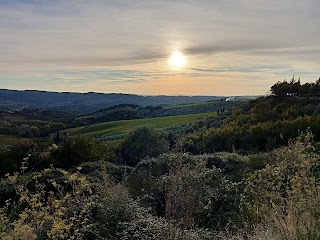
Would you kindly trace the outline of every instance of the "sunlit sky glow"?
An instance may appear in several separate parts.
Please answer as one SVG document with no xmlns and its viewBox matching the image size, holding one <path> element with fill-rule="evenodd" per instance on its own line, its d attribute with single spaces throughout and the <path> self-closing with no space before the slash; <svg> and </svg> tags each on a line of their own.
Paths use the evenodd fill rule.
<svg viewBox="0 0 320 240">
<path fill-rule="evenodd" d="M 143 94 L 214 95 L 250 95 L 265 94 L 276 81 L 290 79 L 294 75 L 301 78 L 302 82 L 314 81 L 320 77 L 320 1 L 316 0 L 196 0 L 160 0 L 107 0 L 0 0 L 0 88 L 19 89 L 35 89 L 52 91 L 107 92 L 117 92 Z M 180 51 L 186 58 L 187 64 L 178 69 L 173 69 L 167 64 L 173 51 Z"/>
<path fill-rule="evenodd" d="M 178 51 L 174 51 L 171 56 L 169 60 L 169 65 L 174 68 L 177 69 L 179 69 L 183 67 L 187 64 L 187 60 L 185 55 L 182 55 L 184 54 Z"/>
</svg>

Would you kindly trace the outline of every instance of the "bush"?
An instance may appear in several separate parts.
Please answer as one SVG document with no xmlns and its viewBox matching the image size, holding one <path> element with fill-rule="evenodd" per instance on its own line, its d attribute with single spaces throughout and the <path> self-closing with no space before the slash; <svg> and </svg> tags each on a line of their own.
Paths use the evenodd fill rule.
<svg viewBox="0 0 320 240">
<path fill-rule="evenodd" d="M 186 154 L 175 154 L 163 157 L 167 159 L 169 167 L 169 175 L 162 178 L 163 184 L 163 189 L 165 212 L 165 216 L 169 219 L 176 221 L 182 229 L 191 229 L 195 226 L 208 229 L 219 230 L 229 227 L 237 226 L 241 223 L 240 200 L 239 184 L 227 179 L 220 169 L 216 168 L 207 168 L 205 158 L 200 157 L 196 158 Z"/>
<path fill-rule="evenodd" d="M 22 141 L 12 146 L 8 149 L 4 149 L 0 150 L 0 177 L 2 177 L 8 173 L 12 173 L 19 170 L 22 164 L 23 160 L 26 156 L 29 156 L 29 165 L 30 169 L 37 170 L 42 169 L 46 167 L 49 167 L 50 163 L 49 164 L 47 157 L 40 154 L 40 150 L 38 144 L 31 140 L 26 141 Z"/>
<path fill-rule="evenodd" d="M 320 177 L 319 173 L 320 157 L 316 152 L 313 142 L 313 138 L 312 133 L 308 132 L 299 136 L 296 142 L 291 142 L 288 147 L 273 151 L 273 160 L 264 168 L 255 172 L 247 178 L 246 185 L 247 207 L 254 222 L 260 220 L 279 236 L 282 236 L 278 239 L 320 239 L 320 210 L 319 206 L 320 198 L 319 192 L 320 188 Z"/>
<path fill-rule="evenodd" d="M 6 208 L 1 209 L 0 214 L 0 237 L 5 240 L 26 239 L 81 239 L 90 232 L 92 226 L 90 222 L 92 209 L 95 204 L 95 200 L 88 183 L 84 177 L 80 175 L 79 171 L 73 173 L 69 173 L 63 170 L 50 169 L 46 169 L 41 173 L 34 172 L 30 177 L 18 174 L 7 175 L 9 181 L 14 185 L 17 197 L 13 200 L 6 201 Z M 23 175 L 27 167 L 27 163 L 28 159 L 26 158 L 21 168 L 21 172 Z"/>
<path fill-rule="evenodd" d="M 201 134 L 191 133 L 190 133 L 178 139 L 178 140 L 175 145 L 174 149 L 180 152 L 187 152 L 193 154 L 199 154 L 203 152 L 203 138 Z"/>
<path fill-rule="evenodd" d="M 169 143 L 166 138 L 164 134 L 154 129 L 152 129 L 147 127 L 137 128 L 134 132 L 132 132 L 124 144 L 124 148 L 123 152 L 124 158 L 127 164 L 131 166 L 135 166 L 140 160 L 149 157 L 156 157 L 163 153 L 167 152 L 169 149 Z"/>
<path fill-rule="evenodd" d="M 76 137 L 67 138 L 62 141 L 60 145 L 53 148 L 50 156 L 54 163 L 56 163 L 58 167 L 60 167 L 64 169 L 68 169 L 74 166 L 77 166 L 82 163 L 85 162 L 98 161 L 101 157 L 102 147 L 92 140 L 88 138 L 81 136 Z"/>
<path fill-rule="evenodd" d="M 249 169 L 248 168 L 249 157 L 245 156 L 241 156 L 240 154 L 234 153 L 223 152 L 219 152 L 217 153 L 205 155 L 204 156 L 207 160 L 207 164 L 205 165 L 209 168 L 217 168 L 226 176 L 234 181 L 241 181 L 242 179 Z"/>
</svg>

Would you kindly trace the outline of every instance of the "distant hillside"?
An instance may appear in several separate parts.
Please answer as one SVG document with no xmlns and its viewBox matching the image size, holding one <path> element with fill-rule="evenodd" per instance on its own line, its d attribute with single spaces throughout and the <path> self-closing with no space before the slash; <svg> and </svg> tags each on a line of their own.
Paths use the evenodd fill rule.
<svg viewBox="0 0 320 240">
<path fill-rule="evenodd" d="M 97 112 L 81 116 L 75 119 L 76 125 L 86 125 L 112 121 L 138 119 L 151 118 L 182 115 L 204 113 L 216 112 L 220 112 L 225 111 L 236 106 L 237 102 L 233 101 L 217 100 L 209 101 L 203 102 L 173 105 L 164 107 L 160 106 L 152 106 L 142 107 L 137 105 L 131 104 L 123 104 L 117 105 L 101 110 Z"/>
<path fill-rule="evenodd" d="M 112 94 L 95 93 L 91 92 L 87 93 L 51 92 L 30 90 L 21 91 L 15 90 L 0 89 L 0 109 L 19 110 L 26 108 L 45 108 L 55 110 L 66 111 L 80 115 L 94 112 L 98 110 L 119 104 L 134 104 L 142 106 L 159 105 L 172 105 L 192 103 L 221 99 L 223 97 L 209 96 L 145 96 L 129 94 Z"/>
<path fill-rule="evenodd" d="M 99 139 L 107 139 L 112 136 L 119 136 L 133 131 L 137 128 L 143 126 L 147 126 L 152 128 L 156 128 L 160 129 L 173 127 L 191 122 L 196 121 L 204 117 L 212 116 L 216 116 L 216 113 L 200 113 L 198 114 L 193 114 L 174 116 L 161 117 L 153 118 L 149 118 L 129 120 L 124 120 L 94 124 L 89 126 L 84 126 L 75 128 L 67 129 L 61 132 L 62 135 L 68 134 L 73 136 L 80 135 L 80 134 L 85 136 L 98 138 Z"/>
</svg>

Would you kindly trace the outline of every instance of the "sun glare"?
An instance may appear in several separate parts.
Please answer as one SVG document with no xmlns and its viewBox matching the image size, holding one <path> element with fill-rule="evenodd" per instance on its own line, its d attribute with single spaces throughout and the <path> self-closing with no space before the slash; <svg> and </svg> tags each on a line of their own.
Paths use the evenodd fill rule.
<svg viewBox="0 0 320 240">
<path fill-rule="evenodd" d="M 170 67 L 171 66 L 175 68 L 180 68 L 184 66 L 187 62 L 186 58 L 183 54 L 178 51 L 174 51 L 171 56 L 169 60 Z"/>
</svg>

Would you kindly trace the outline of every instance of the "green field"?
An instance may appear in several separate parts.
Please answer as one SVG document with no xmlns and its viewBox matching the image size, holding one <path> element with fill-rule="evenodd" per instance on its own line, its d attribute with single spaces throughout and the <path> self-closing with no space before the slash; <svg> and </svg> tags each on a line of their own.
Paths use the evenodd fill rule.
<svg viewBox="0 0 320 240">
<path fill-rule="evenodd" d="M 25 138 L 21 138 L 16 136 L 10 135 L 6 135 L 0 134 L 0 145 L 12 145 L 18 142 L 24 140 L 28 140 Z"/>
<path fill-rule="evenodd" d="M 217 102 L 215 101 L 206 101 L 206 102 L 190 103 L 184 104 L 174 105 L 166 107 L 165 108 L 169 109 L 176 108 L 191 107 L 203 105 L 207 105 L 210 104 Z"/>
<path fill-rule="evenodd" d="M 91 137 L 106 137 L 116 135 L 123 134 L 131 132 L 137 128 L 143 126 L 147 126 L 153 128 L 159 128 L 157 129 L 163 128 L 172 127 L 197 120 L 205 116 L 214 116 L 216 113 L 202 113 L 198 114 L 194 114 L 174 116 L 163 117 L 155 118 L 150 118 L 130 120 L 124 120 L 120 121 L 108 122 L 96 124 L 89 126 L 67 129 L 61 133 L 67 132 L 72 135 L 79 135 L 79 134 Z"/>
</svg>

